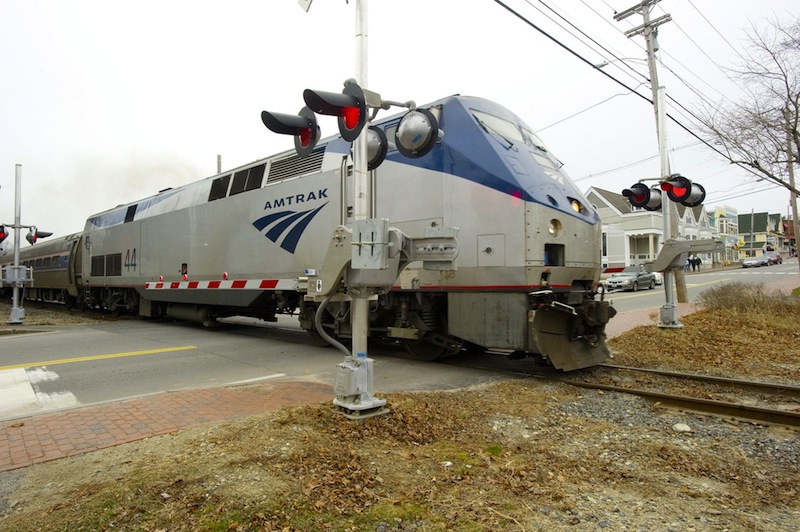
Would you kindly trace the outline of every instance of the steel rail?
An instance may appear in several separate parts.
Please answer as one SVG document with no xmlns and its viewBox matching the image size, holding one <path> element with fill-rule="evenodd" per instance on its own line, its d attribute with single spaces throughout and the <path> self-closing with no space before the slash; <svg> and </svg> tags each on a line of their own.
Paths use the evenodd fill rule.
<svg viewBox="0 0 800 532">
<path fill-rule="evenodd" d="M 658 399 L 661 403 L 693 411 L 724 416 L 729 416 L 751 421 L 756 421 L 771 424 L 776 424 L 793 427 L 800 427 L 800 412 L 793 412 L 699 398 L 624 387 L 561 379 L 563 383 L 579 387 L 633 394 L 649 398 Z"/>
<path fill-rule="evenodd" d="M 756 390 L 762 392 L 773 394 L 785 394 L 800 396 L 800 386 L 788 384 L 752 381 L 725 377 L 678 372 L 674 371 L 605 364 L 602 364 L 595 367 L 611 369 L 633 371 L 683 379 L 687 379 L 724 385 L 746 390 Z"/>
</svg>

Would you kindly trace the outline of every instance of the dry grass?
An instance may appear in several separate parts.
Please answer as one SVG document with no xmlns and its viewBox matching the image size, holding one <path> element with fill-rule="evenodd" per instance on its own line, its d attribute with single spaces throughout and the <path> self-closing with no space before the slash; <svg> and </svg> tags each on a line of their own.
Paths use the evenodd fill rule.
<svg viewBox="0 0 800 532">
<path fill-rule="evenodd" d="M 641 326 L 610 341 L 609 346 L 615 354 L 615 363 L 626 365 L 665 368 L 722 375 L 746 375 L 788 382 L 797 381 L 800 373 L 800 300 L 767 291 L 761 286 L 733 283 L 710 289 L 702 294 L 697 303 L 702 310 L 681 318 L 684 327 L 680 329 L 660 329 L 655 325 Z"/>
</svg>

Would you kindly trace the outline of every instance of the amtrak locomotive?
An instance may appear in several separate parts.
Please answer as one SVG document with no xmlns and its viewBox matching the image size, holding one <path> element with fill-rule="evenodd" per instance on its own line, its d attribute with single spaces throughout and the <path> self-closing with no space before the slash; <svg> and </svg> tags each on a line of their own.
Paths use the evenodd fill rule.
<svg viewBox="0 0 800 532">
<path fill-rule="evenodd" d="M 608 357 L 603 328 L 616 311 L 604 300 L 595 298 L 601 269 L 601 228 L 598 214 L 562 170 L 561 164 L 521 119 L 496 103 L 473 97 L 451 96 L 424 107 L 437 119 L 442 135 L 425 156 L 408 159 L 391 142 L 384 162 L 371 173 L 371 194 L 377 215 L 407 235 L 422 235 L 427 228 L 458 227 L 458 253 L 455 270 L 431 271 L 414 261 L 401 272 L 391 289 L 370 301 L 370 338 L 402 342 L 416 358 L 432 359 L 468 348 L 490 349 L 516 356 L 538 356 L 560 369 L 569 370 L 596 365 Z M 219 318 L 241 314 L 273 322 L 279 312 L 298 311 L 300 323 L 317 341 L 322 339 L 314 323 L 319 304 L 308 296 L 308 272 L 322 268 L 335 227 L 353 225 L 353 186 L 351 145 L 340 137 L 325 138 L 304 157 L 287 152 L 90 216 L 82 232 L 23 249 L 21 259 L 34 269 L 34 284 L 25 291 L 28 298 L 59 300 L 80 306 L 132 312 L 145 317 L 170 317 L 212 324 Z M 349 302 L 347 296 L 334 298 L 318 321 L 330 337 L 350 337 Z M 399 116 L 372 123 L 393 140 Z"/>
</svg>

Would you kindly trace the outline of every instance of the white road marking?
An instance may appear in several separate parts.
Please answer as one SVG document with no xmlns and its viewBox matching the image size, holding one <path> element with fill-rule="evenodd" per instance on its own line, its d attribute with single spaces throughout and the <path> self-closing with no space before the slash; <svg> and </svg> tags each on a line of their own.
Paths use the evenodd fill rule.
<svg viewBox="0 0 800 532">
<path fill-rule="evenodd" d="M 0 419 L 4 419 L 40 413 L 47 411 L 73 406 L 80 404 L 75 395 L 68 391 L 45 392 L 40 389 L 39 384 L 53 382 L 59 380 L 59 375 L 55 372 L 43 367 L 37 367 L 28 369 L 19 368 L 0 370 Z"/>
</svg>

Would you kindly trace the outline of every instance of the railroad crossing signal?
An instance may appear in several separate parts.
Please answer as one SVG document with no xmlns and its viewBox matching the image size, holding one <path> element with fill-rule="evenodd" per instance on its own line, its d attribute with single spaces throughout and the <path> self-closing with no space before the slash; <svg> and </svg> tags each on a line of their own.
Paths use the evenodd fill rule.
<svg viewBox="0 0 800 532">
<path fill-rule="evenodd" d="M 338 120 L 339 132 L 345 141 L 352 142 L 356 140 L 369 119 L 366 98 L 362 89 L 357 83 L 347 83 L 341 93 L 336 93 L 306 89 L 303 93 L 303 97 L 306 104 L 312 111 L 323 115 L 336 116 Z"/>
<path fill-rule="evenodd" d="M 320 137 L 320 129 L 317 124 L 316 115 L 308 107 L 304 107 L 300 111 L 298 115 L 292 115 L 280 113 L 273 113 L 266 111 L 262 111 L 261 116 L 262 121 L 267 128 L 276 133 L 294 135 L 295 149 L 300 157 L 307 157 L 313 150 Z"/>
<path fill-rule="evenodd" d="M 299 157 L 305 157 L 311 154 L 320 137 L 320 131 L 315 113 L 337 117 L 340 135 L 346 142 L 354 142 L 359 136 L 369 122 L 369 110 L 371 106 L 375 108 L 387 108 L 378 94 L 370 93 L 370 104 L 364 90 L 356 83 L 351 81 L 346 83 L 342 93 L 327 92 L 309 89 L 304 90 L 303 95 L 306 106 L 296 115 L 262 111 L 261 115 L 262 121 L 267 128 L 275 133 L 293 135 L 295 139 L 295 147 Z M 442 136 L 436 116 L 430 110 L 412 108 L 402 117 L 394 134 L 394 144 L 401 154 L 409 158 L 419 158 L 430 152 Z M 367 145 L 368 171 L 377 168 L 385 159 L 389 146 L 386 134 L 381 128 L 370 126 L 367 130 Z"/>
<path fill-rule="evenodd" d="M 677 202 L 689 207 L 693 207 L 701 205 L 705 198 L 705 189 L 699 183 L 694 183 L 687 178 L 677 175 L 668 180 L 661 183 L 661 189 L 667 192 L 668 197 L 673 201 Z"/>
<path fill-rule="evenodd" d="M 26 240 L 32 245 L 36 243 L 39 238 L 45 238 L 50 236 L 54 233 L 50 232 L 41 231 L 32 226 L 26 236 Z"/>
<path fill-rule="evenodd" d="M 636 183 L 629 188 L 622 191 L 622 195 L 628 197 L 630 204 L 634 207 L 638 207 L 650 211 L 656 211 L 661 209 L 662 200 L 661 195 L 661 191 L 655 187 L 651 188 L 642 183 Z"/>
<path fill-rule="evenodd" d="M 660 182 L 658 186 L 650 187 L 640 182 L 633 185 L 629 188 L 622 191 L 622 195 L 627 197 L 632 206 L 642 208 L 649 211 L 656 211 L 661 209 L 664 191 L 669 199 L 688 207 L 695 207 L 701 205 L 705 198 L 705 190 L 701 185 L 679 175 L 674 175 L 667 180 Z"/>
</svg>

